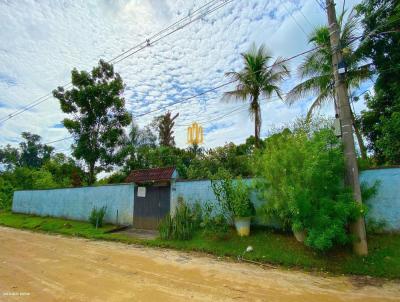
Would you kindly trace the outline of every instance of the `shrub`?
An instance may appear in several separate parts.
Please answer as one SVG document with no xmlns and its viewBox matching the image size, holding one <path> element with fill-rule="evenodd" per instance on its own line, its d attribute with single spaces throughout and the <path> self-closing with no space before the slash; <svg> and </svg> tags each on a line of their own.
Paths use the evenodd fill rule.
<svg viewBox="0 0 400 302">
<path fill-rule="evenodd" d="M 211 185 L 215 196 L 217 200 L 220 205 L 222 210 L 226 215 L 228 219 L 232 220 L 236 217 L 247 217 L 254 216 L 255 210 L 254 206 L 250 199 L 250 187 L 239 178 L 233 179 L 231 175 L 227 172 L 221 169 L 213 178 Z"/>
<path fill-rule="evenodd" d="M 14 189 L 11 183 L 6 180 L 3 180 L 0 176 L 0 210 L 9 210 L 11 209 L 13 193 Z"/>
<path fill-rule="evenodd" d="M 200 225 L 203 230 L 203 235 L 207 237 L 212 239 L 217 240 L 225 239 L 227 236 L 229 228 L 228 223 L 226 216 L 216 210 L 212 203 L 206 202 L 202 208 L 202 221 Z"/>
<path fill-rule="evenodd" d="M 89 218 L 89 221 L 96 229 L 103 226 L 103 220 L 106 213 L 106 206 L 104 206 L 99 209 L 98 209 L 95 207 L 93 207 Z"/>
<path fill-rule="evenodd" d="M 382 233 L 384 232 L 386 227 L 387 227 L 387 223 L 385 219 L 375 219 L 371 217 L 367 217 L 366 222 L 366 227 L 367 233 L 372 234 L 377 234 Z M 361 185 L 361 190 L 363 203 L 368 204 L 370 204 L 370 201 L 372 197 L 376 196 L 378 189 L 380 185 L 380 181 L 375 181 L 373 185 L 369 185 L 365 182 L 364 181 Z"/>
<path fill-rule="evenodd" d="M 380 234 L 384 233 L 387 226 L 387 223 L 385 219 L 378 219 L 380 220 L 374 219 L 369 217 L 369 218 L 366 219 L 366 229 L 368 234 Z"/>
<path fill-rule="evenodd" d="M 178 205 L 175 211 L 175 216 L 167 215 L 160 223 L 158 228 L 159 230 L 160 238 L 164 240 L 187 240 L 191 239 L 195 231 L 195 224 L 192 211 L 182 200 L 178 202 Z"/>
<path fill-rule="evenodd" d="M 307 231 L 305 244 L 315 249 L 323 251 L 329 249 L 337 244 L 344 244 L 350 241 L 351 237 L 347 231 L 347 227 L 350 222 L 360 216 L 365 210 L 358 205 L 353 199 L 351 191 L 343 185 L 344 167 L 344 158 L 341 144 L 330 128 L 325 128 L 309 132 L 303 129 L 287 130 L 268 139 L 266 148 L 259 159 L 257 173 L 259 177 L 256 186 L 259 190 L 262 199 L 267 201 L 263 207 L 266 220 L 278 220 L 283 228 L 295 231 Z"/>
<path fill-rule="evenodd" d="M 195 229 L 199 229 L 200 225 L 202 222 L 204 218 L 203 217 L 203 208 L 200 201 L 196 201 L 191 208 L 191 215 L 194 226 Z"/>
</svg>

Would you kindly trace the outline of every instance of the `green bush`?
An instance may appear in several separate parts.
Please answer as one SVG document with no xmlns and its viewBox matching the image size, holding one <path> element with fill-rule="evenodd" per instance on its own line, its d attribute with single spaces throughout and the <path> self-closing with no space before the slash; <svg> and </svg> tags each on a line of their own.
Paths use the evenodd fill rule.
<svg viewBox="0 0 400 302">
<path fill-rule="evenodd" d="M 202 221 L 200 225 L 203 230 L 203 234 L 204 236 L 212 239 L 217 240 L 225 239 L 227 236 L 229 228 L 228 222 L 226 216 L 224 215 L 213 206 L 213 204 L 207 201 L 201 209 L 202 211 Z"/>
<path fill-rule="evenodd" d="M 89 218 L 89 221 L 96 229 L 103 226 L 103 220 L 106 213 L 106 206 L 104 206 L 99 209 L 98 209 L 95 207 L 93 207 Z"/>
<path fill-rule="evenodd" d="M 352 240 L 347 229 L 348 224 L 366 211 L 353 200 L 351 191 L 344 186 L 344 158 L 341 144 L 331 129 L 325 128 L 318 130 L 308 131 L 300 128 L 293 131 L 286 130 L 268 139 L 266 149 L 259 158 L 257 172 L 259 177 L 256 186 L 259 190 L 261 199 L 266 201 L 263 208 L 264 216 L 268 222 L 278 220 L 283 228 L 295 231 L 306 231 L 307 235 L 304 244 L 321 251 L 327 250 L 338 244 L 345 244 Z"/>
<path fill-rule="evenodd" d="M 380 234 L 384 233 L 387 226 L 387 224 L 386 220 L 382 219 L 376 220 L 378 219 L 368 218 L 366 220 L 366 229 L 368 234 Z"/>
<path fill-rule="evenodd" d="M 196 222 L 193 215 L 193 211 L 180 199 L 174 215 L 167 215 L 160 223 L 158 228 L 159 230 L 160 238 L 164 240 L 188 240 L 192 238 L 195 231 Z"/>
<path fill-rule="evenodd" d="M 385 219 L 375 219 L 371 217 L 367 217 L 366 222 L 366 229 L 368 234 L 377 234 L 384 233 L 386 226 L 387 228 L 387 223 Z M 369 185 L 365 182 L 361 183 L 361 190 L 363 203 L 369 205 L 371 198 L 375 196 L 378 192 L 378 189 L 380 185 L 380 181 L 375 181 L 373 185 Z"/>
<path fill-rule="evenodd" d="M 255 209 L 253 204 L 250 199 L 250 186 L 248 185 L 240 178 L 233 179 L 231 175 L 226 171 L 220 170 L 217 174 L 213 176 L 213 180 L 211 181 L 211 185 L 215 196 L 223 212 L 227 215 L 228 219 L 232 220 L 236 217 L 250 217 L 255 215 Z"/>
<path fill-rule="evenodd" d="M 6 180 L 0 177 L 0 210 L 9 210 L 11 209 L 13 193 L 14 189 L 11 183 Z"/>
</svg>

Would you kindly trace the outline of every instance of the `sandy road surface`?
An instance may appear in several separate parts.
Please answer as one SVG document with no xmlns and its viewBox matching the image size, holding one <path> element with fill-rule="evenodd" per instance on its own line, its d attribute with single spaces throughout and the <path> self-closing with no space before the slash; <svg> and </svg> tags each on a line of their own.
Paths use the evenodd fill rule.
<svg viewBox="0 0 400 302">
<path fill-rule="evenodd" d="M 213 258 L 172 251 L 130 246 L 122 244 L 61 237 L 23 231 L 0 227 L 0 301 L 158 301 L 301 301 L 400 301 L 400 282 L 386 282 L 378 286 L 355 287 L 348 277 L 317 277 L 305 273 L 271 269 L 266 270 L 252 265 L 219 261 Z"/>
</svg>

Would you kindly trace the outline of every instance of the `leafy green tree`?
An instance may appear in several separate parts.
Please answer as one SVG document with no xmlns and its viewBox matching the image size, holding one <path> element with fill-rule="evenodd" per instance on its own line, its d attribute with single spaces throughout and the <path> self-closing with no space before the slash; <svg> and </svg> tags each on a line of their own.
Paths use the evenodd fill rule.
<svg viewBox="0 0 400 302">
<path fill-rule="evenodd" d="M 298 70 L 299 76 L 303 81 L 290 90 L 286 97 L 286 101 L 290 104 L 303 99 L 311 95 L 316 97 L 308 111 L 307 118 L 310 119 L 316 109 L 327 103 L 333 103 L 336 113 L 338 113 L 338 104 L 335 93 L 334 84 L 335 82 L 332 67 L 332 59 L 329 30 L 327 26 L 322 26 L 315 29 L 311 34 L 309 41 L 316 49 L 306 55 L 303 63 L 299 65 Z M 356 38 L 357 19 L 353 13 L 350 13 L 345 23 L 345 11 L 339 16 L 338 21 L 341 31 L 340 43 L 343 48 L 343 54 L 347 70 L 346 79 L 346 83 L 349 89 L 352 90 L 359 88 L 360 84 L 371 77 L 370 67 L 357 55 L 357 51 L 354 47 Z M 365 148 L 361 134 L 355 121 L 354 112 L 353 115 L 353 124 L 362 156 L 364 159 L 367 157 Z"/>
<path fill-rule="evenodd" d="M 124 169 L 126 176 L 131 170 L 149 168 L 149 163 L 147 157 L 148 152 L 152 149 L 157 148 L 157 137 L 153 132 L 151 126 L 148 125 L 141 129 L 135 122 L 132 122 L 126 147 L 125 148 L 126 156 L 124 162 Z"/>
<path fill-rule="evenodd" d="M 156 147 L 157 145 L 157 138 L 156 136 L 153 132 L 150 125 L 148 125 L 141 129 L 140 128 L 135 122 L 132 122 L 131 127 L 129 134 L 129 144 L 134 147 L 137 148 L 143 146 Z"/>
<path fill-rule="evenodd" d="M 172 116 L 171 112 L 167 112 L 166 114 L 156 117 L 153 122 L 154 126 L 154 127 L 157 131 L 160 145 L 162 146 L 171 147 L 175 146 L 174 133 L 173 128 L 175 124 L 175 119 L 179 116 L 179 112 L 173 116 Z"/>
<path fill-rule="evenodd" d="M 61 187 L 66 186 L 71 186 L 63 182 L 58 184 L 50 171 L 46 170 L 44 166 L 39 169 L 32 168 L 26 167 L 16 167 L 15 169 L 11 170 L 4 171 L 0 173 L 0 209 L 10 209 L 12 201 L 13 193 L 16 190 L 23 190 L 46 189 Z"/>
<path fill-rule="evenodd" d="M 188 166 L 187 173 L 187 178 L 196 179 L 208 178 L 217 173 L 221 169 L 227 171 L 235 177 L 239 176 L 246 177 L 253 175 L 253 170 L 252 165 L 254 145 L 252 139 L 249 139 L 250 145 L 246 144 L 236 145 L 232 143 L 228 143 L 223 146 L 207 150 L 196 156 L 193 159 Z M 261 140 L 260 144 L 262 144 Z"/>
<path fill-rule="evenodd" d="M 381 130 L 382 128 L 382 133 L 376 143 L 377 147 L 381 150 L 383 150 L 383 154 L 387 163 L 400 164 L 400 110 L 391 114 L 390 118 L 382 119 Z"/>
<path fill-rule="evenodd" d="M 20 165 L 20 152 L 18 148 L 13 147 L 9 144 L 4 147 L 0 149 L 0 162 L 6 170 L 11 170 Z"/>
<path fill-rule="evenodd" d="M 225 75 L 237 83 L 235 89 L 231 91 L 225 92 L 223 100 L 233 100 L 249 101 L 250 105 L 249 110 L 251 115 L 254 120 L 254 136 L 258 146 L 260 139 L 260 132 L 262 123 L 261 114 L 261 97 L 270 98 L 273 93 L 276 93 L 282 100 L 282 94 L 279 86 L 284 79 L 289 75 L 289 71 L 281 58 L 276 59 L 269 67 L 272 57 L 267 51 L 264 45 L 262 45 L 257 49 L 254 44 L 249 51 L 241 54 L 244 64 L 244 69 L 239 72 L 229 72 Z"/>
<path fill-rule="evenodd" d="M 54 180 L 52 174 L 48 171 L 44 169 L 34 169 L 26 167 L 18 167 L 13 171 L 9 171 L 2 173 L 1 177 L 10 184 L 11 184 L 14 190 L 24 190 L 41 189 L 45 189 L 59 187 L 57 183 Z"/>
<path fill-rule="evenodd" d="M 45 162 L 49 160 L 54 148 L 50 146 L 46 145 L 40 143 L 41 137 L 38 135 L 27 132 L 23 132 L 22 136 L 25 141 L 20 143 L 20 166 L 24 166 L 28 167 L 37 168 L 41 167 Z"/>
<path fill-rule="evenodd" d="M 41 138 L 39 135 L 28 132 L 23 132 L 21 135 L 24 140 L 19 144 L 19 148 L 12 147 L 8 145 L 3 148 L 0 148 L 0 161 L 8 171 L 16 167 L 22 167 L 39 168 L 47 162 L 51 158 L 54 148 L 50 146 L 41 143 Z"/>
<path fill-rule="evenodd" d="M 205 151 L 203 147 L 196 143 L 192 143 L 194 144 L 189 145 L 186 150 L 190 153 L 193 154 L 194 157 L 201 156 L 204 152 Z"/>
<path fill-rule="evenodd" d="M 79 177 L 81 185 L 82 180 L 86 178 L 86 175 L 82 168 L 71 158 L 62 153 L 56 153 L 43 165 L 42 169 L 50 172 L 52 176 L 58 187 L 62 187 L 79 186 L 75 178 Z"/>
<path fill-rule="evenodd" d="M 358 13 L 362 17 L 363 37 L 359 53 L 366 58 L 371 60 L 376 71 L 377 77 L 374 87 L 374 96 L 366 95 L 366 104 L 368 109 L 362 112 L 360 120 L 362 130 L 369 142 L 368 149 L 373 152 L 377 164 L 400 164 L 400 150 L 399 145 L 400 137 L 400 133 L 398 129 L 400 109 L 400 35 L 400 4 L 394 0 L 364 0 L 357 8 Z"/>
<path fill-rule="evenodd" d="M 123 158 L 123 148 L 126 144 L 126 137 L 124 133 L 124 128 L 130 124 L 131 118 L 125 107 L 125 100 L 123 96 L 124 86 L 122 79 L 119 74 L 115 72 L 112 65 L 100 60 L 98 66 L 93 68 L 91 72 L 81 71 L 74 69 L 71 74 L 73 87 L 67 91 L 62 87 L 58 87 L 53 93 L 54 97 L 60 101 L 61 108 L 63 112 L 71 115 L 71 118 L 64 118 L 63 124 L 73 136 L 74 140 L 72 147 L 73 151 L 72 153 L 75 158 L 84 160 L 88 168 L 88 184 L 94 183 L 96 174 L 101 171 L 111 169 L 112 165 L 120 162 Z"/>
</svg>

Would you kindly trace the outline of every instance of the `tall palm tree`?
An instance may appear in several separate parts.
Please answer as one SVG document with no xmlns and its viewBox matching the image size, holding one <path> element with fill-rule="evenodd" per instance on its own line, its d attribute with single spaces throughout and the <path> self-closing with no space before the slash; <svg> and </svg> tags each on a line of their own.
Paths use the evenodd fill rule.
<svg viewBox="0 0 400 302">
<path fill-rule="evenodd" d="M 308 111 L 307 118 L 310 118 L 316 109 L 327 103 L 333 103 L 336 113 L 338 113 L 338 104 L 336 98 L 334 86 L 335 81 L 332 66 L 332 56 L 329 31 L 328 27 L 322 26 L 314 30 L 310 36 L 309 43 L 316 47 L 314 51 L 307 54 L 303 62 L 298 68 L 298 72 L 299 76 L 303 81 L 288 92 L 286 99 L 287 103 L 292 104 L 297 101 L 301 100 L 308 96 L 313 95 L 316 97 Z M 346 78 L 346 82 L 347 86 L 350 91 L 360 87 L 360 84 L 365 80 L 371 77 L 370 64 L 364 64 L 357 55 L 357 50 L 353 48 L 354 43 L 357 39 L 355 34 L 357 25 L 357 20 L 354 14 L 350 13 L 345 23 L 344 21 L 345 11 L 339 16 L 338 21 L 341 31 L 340 43 L 343 48 L 343 55 L 347 69 Z M 366 159 L 366 149 L 364 145 L 363 140 L 355 121 L 354 113 L 352 111 L 353 124 L 360 149 L 362 157 Z"/>
<path fill-rule="evenodd" d="M 257 147 L 260 139 L 260 132 L 262 121 L 261 116 L 260 97 L 269 98 L 275 92 L 282 100 L 282 93 L 279 85 L 289 74 L 288 68 L 284 63 L 282 58 L 278 58 L 269 66 L 272 57 L 263 44 L 258 48 L 253 44 L 249 51 L 241 54 L 244 62 L 244 67 L 242 71 L 238 72 L 227 72 L 225 75 L 235 81 L 236 85 L 235 89 L 224 93 L 223 100 L 231 100 L 249 102 L 249 111 L 251 116 L 254 121 L 254 134 Z"/>
</svg>

